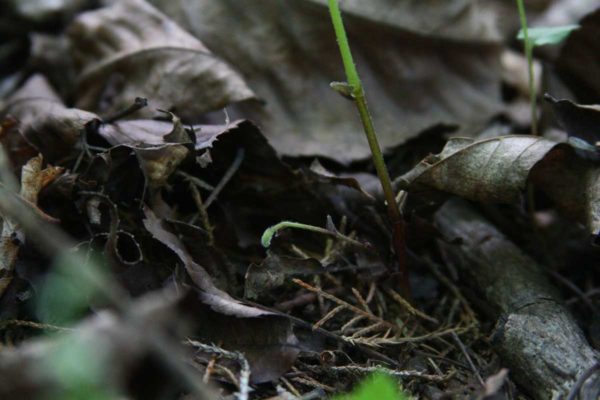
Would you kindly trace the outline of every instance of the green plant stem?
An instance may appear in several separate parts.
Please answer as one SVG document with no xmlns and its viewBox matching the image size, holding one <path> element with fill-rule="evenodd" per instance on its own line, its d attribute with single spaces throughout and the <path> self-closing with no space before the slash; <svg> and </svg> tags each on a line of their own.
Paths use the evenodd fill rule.
<svg viewBox="0 0 600 400">
<path fill-rule="evenodd" d="M 356 104 L 370 148 L 374 165 L 382 187 L 387 206 L 388 214 L 393 227 L 393 245 L 398 259 L 403 295 L 409 298 L 410 288 L 409 290 L 406 262 L 405 232 L 403 219 L 397 204 L 389 175 L 378 141 L 371 117 L 369 112 L 366 98 L 360 78 L 354 63 L 337 0 L 329 0 L 328 4 L 333 26 L 339 47 L 348 83 L 352 90 L 352 96 Z"/>
<path fill-rule="evenodd" d="M 273 236 L 279 231 L 286 228 L 292 228 L 305 230 L 319 233 L 333 237 L 347 242 L 359 247 L 365 247 L 365 244 L 342 234 L 335 232 L 316 226 L 290 221 L 283 221 L 266 229 L 261 238 L 261 243 L 266 249 L 270 246 Z"/>
<path fill-rule="evenodd" d="M 530 103 L 531 111 L 531 135 L 538 135 L 537 120 L 537 95 L 536 93 L 532 50 L 533 52 L 533 46 L 529 38 L 527 19 L 523 0 L 517 0 L 517 3 L 521 26 L 523 33 L 525 54 L 527 59 L 529 80 Z"/>
</svg>

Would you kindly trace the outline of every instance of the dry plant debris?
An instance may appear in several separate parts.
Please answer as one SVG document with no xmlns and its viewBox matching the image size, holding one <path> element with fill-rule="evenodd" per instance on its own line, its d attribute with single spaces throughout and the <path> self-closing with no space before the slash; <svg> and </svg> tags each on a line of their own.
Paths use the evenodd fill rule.
<svg viewBox="0 0 600 400">
<path fill-rule="evenodd" d="M 383 197 L 353 105 L 329 88 L 344 76 L 325 0 L 256 0 L 252 2 L 195 0 L 93 0 L 29 1 L 5 0 L 0 8 L 0 315 L 0 399 L 318 399 L 349 392 L 369 375 L 386 373 L 409 399 L 596 399 L 600 397 L 599 359 L 600 229 L 600 61 L 598 49 L 600 10 L 594 2 L 550 0 L 526 3 L 531 28 L 578 24 L 563 44 L 534 49 L 539 136 L 526 135 L 533 122 L 516 5 L 511 2 L 464 0 L 403 2 L 346 0 L 339 3 L 405 221 L 412 297 L 403 297 L 394 274 L 395 261 Z M 296 221 L 328 234 L 292 229 L 277 230 L 267 251 L 260 244 L 264 230 L 282 221 Z"/>
</svg>

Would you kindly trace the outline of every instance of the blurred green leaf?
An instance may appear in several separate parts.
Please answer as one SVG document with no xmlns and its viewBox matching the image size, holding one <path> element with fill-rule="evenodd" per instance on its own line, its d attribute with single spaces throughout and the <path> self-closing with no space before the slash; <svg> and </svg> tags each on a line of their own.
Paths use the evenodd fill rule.
<svg viewBox="0 0 600 400">
<path fill-rule="evenodd" d="M 406 394 L 400 391 L 396 382 L 393 378 L 388 375 L 381 373 L 376 373 L 361 383 L 352 393 L 338 396 L 334 400 L 409 400 L 409 396 Z"/>
<path fill-rule="evenodd" d="M 37 307 L 38 317 L 44 322 L 66 326 L 81 318 L 88 313 L 90 304 L 101 299 L 97 284 L 105 280 L 104 273 L 99 269 L 100 261 L 95 259 L 89 260 L 83 254 L 67 253 L 58 257 L 54 262 L 50 273 L 42 287 Z"/>
<path fill-rule="evenodd" d="M 529 28 L 528 33 L 529 39 L 533 47 L 560 43 L 566 39 L 572 31 L 578 29 L 580 25 L 564 25 L 566 26 L 548 27 Z M 522 29 L 518 33 L 517 38 L 524 41 L 524 37 Z"/>
<path fill-rule="evenodd" d="M 102 353 L 87 342 L 85 337 L 82 337 L 76 333 L 71 333 L 65 337 L 61 339 L 43 362 L 43 367 L 49 369 L 61 384 L 61 392 L 51 394 L 50 399 L 83 400 L 113 400 L 116 396 L 106 384 L 107 365 Z"/>
</svg>

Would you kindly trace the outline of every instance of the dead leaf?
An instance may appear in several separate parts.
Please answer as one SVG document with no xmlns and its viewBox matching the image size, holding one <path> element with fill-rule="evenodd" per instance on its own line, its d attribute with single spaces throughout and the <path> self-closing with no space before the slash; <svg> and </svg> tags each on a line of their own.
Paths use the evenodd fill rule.
<svg viewBox="0 0 600 400">
<path fill-rule="evenodd" d="M 484 391 L 483 396 L 484 398 L 490 396 L 497 394 L 502 387 L 506 381 L 508 376 L 509 370 L 505 368 L 503 368 L 495 374 L 488 377 L 485 381 Z"/>
<path fill-rule="evenodd" d="M 322 0 L 283 2 L 276 0 L 254 1 L 251 7 L 243 3 L 188 0 L 179 2 L 153 0 L 156 5 L 193 33 L 209 47 L 239 70 L 259 97 L 267 102 L 265 106 L 243 105 L 227 108 L 234 118 L 249 118 L 258 121 L 272 145 L 283 154 L 308 156 L 321 155 L 345 162 L 369 156 L 369 150 L 353 103 L 340 98 L 329 86 L 329 82 L 344 79 L 343 69 L 327 9 Z M 348 11 L 346 22 L 354 55 L 364 83 L 381 144 L 386 150 L 416 136 L 425 129 L 438 124 L 458 125 L 465 134 L 472 132 L 500 111 L 499 42 L 489 18 L 481 10 L 479 3 L 469 0 L 446 2 L 399 2 L 382 0 L 375 2 L 345 2 L 341 5 Z M 214 119 L 223 120 L 220 113 L 214 115 Z"/>
<path fill-rule="evenodd" d="M 87 123 L 99 117 L 95 114 L 83 110 L 66 107 L 42 75 L 35 75 L 26 82 L 24 86 L 9 99 L 3 113 L 14 116 L 19 122 L 19 128 L 24 136 L 44 157 L 48 162 L 54 162 L 69 155 L 79 140 L 81 132 Z"/>
<path fill-rule="evenodd" d="M 158 188 L 164 186 L 171 175 L 188 156 L 193 148 L 191 134 L 186 131 L 178 118 L 174 118 L 172 122 L 148 120 L 139 120 L 116 122 L 108 124 L 99 124 L 95 132 L 112 145 L 130 148 L 136 156 L 140 167 L 147 181 L 150 188 Z"/>
<path fill-rule="evenodd" d="M 544 157 L 558 143 L 535 136 L 514 136 L 498 137 L 481 141 L 465 138 L 451 138 L 440 154 L 424 159 L 412 170 L 394 181 L 400 188 L 409 188 L 414 191 L 420 188 L 433 189 L 461 196 L 473 200 L 485 202 L 512 203 L 518 202 L 527 182 L 528 175 L 532 167 Z"/>
<path fill-rule="evenodd" d="M 0 240 L 0 297 L 4 292 L 13 278 L 15 268 L 20 247 L 26 242 L 25 234 L 19 225 L 10 218 L 5 215 L 2 222 L 2 230 Z M 62 172 L 62 168 L 57 168 L 50 166 L 42 170 L 42 156 L 40 155 L 31 159 L 22 167 L 21 178 L 21 186 L 19 195 L 20 199 L 30 204 L 36 209 L 39 192 L 43 189 L 44 186 L 51 182 Z"/>
<path fill-rule="evenodd" d="M 215 286 L 205 269 L 194 261 L 177 236 L 167 230 L 164 222 L 157 218 L 150 208 L 144 208 L 144 225 L 155 238 L 177 254 L 194 284 L 202 290 L 199 294 L 201 301 L 207 306 L 202 316 L 202 325 L 199 329 L 198 335 L 204 340 L 212 342 L 221 342 L 226 349 L 243 351 L 252 367 L 252 381 L 256 383 L 271 381 L 277 379 L 290 368 L 299 352 L 298 341 L 293 332 L 290 320 L 278 314 L 243 304 Z"/>
<path fill-rule="evenodd" d="M 262 295 L 267 294 L 282 286 L 293 277 L 305 276 L 308 275 L 312 276 L 327 272 L 318 260 L 311 258 L 302 258 L 280 255 L 273 252 L 269 251 L 266 258 L 259 265 L 253 264 L 249 266 L 245 276 L 245 284 L 244 297 L 250 299 L 257 299 Z"/>
<path fill-rule="evenodd" d="M 578 156 L 572 146 L 555 142 L 535 136 L 504 136 L 478 141 L 472 139 L 458 138 L 451 139 L 441 153 L 424 159 L 413 169 L 395 181 L 396 186 L 415 192 L 433 190 L 454 194 L 475 201 L 501 203 L 519 203 L 527 182 L 531 182 L 551 199 L 563 213 L 585 224 L 589 232 L 594 235 L 600 234 L 600 169 L 597 164 Z"/>
<path fill-rule="evenodd" d="M 547 93 L 544 98 L 552 105 L 552 109 L 560 126 L 566 131 L 569 136 L 573 136 L 584 140 L 593 146 L 600 140 L 600 105 L 580 105 L 566 99 L 556 99 Z"/>
<path fill-rule="evenodd" d="M 77 69 L 79 73 L 76 105 L 80 108 L 94 110 L 100 113 L 109 114 L 126 108 L 135 97 L 144 97 L 150 99 L 150 108 L 175 111 L 184 118 L 196 118 L 201 113 L 222 108 L 232 103 L 251 99 L 255 96 L 238 74 L 213 54 L 200 42 L 143 0 L 114 1 L 110 6 L 80 14 L 68 30 Z"/>
<path fill-rule="evenodd" d="M 598 40 L 600 33 L 600 8 L 595 11 L 588 15 L 580 22 L 581 28 L 573 32 L 566 41 L 561 51 L 556 64 L 557 71 L 564 82 L 566 82 L 576 95 L 578 100 L 587 103 L 600 103 L 600 63 L 597 56 L 600 52 L 600 44 Z M 597 8 L 597 4 L 594 4 L 593 8 Z"/>
</svg>

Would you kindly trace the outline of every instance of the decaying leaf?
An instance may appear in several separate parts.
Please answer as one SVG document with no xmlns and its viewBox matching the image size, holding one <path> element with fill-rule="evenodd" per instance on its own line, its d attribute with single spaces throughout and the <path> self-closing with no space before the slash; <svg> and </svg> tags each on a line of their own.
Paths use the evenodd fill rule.
<svg viewBox="0 0 600 400">
<path fill-rule="evenodd" d="M 155 4 L 201 40 L 212 50 L 238 69 L 252 88 L 267 104 L 263 107 L 243 105 L 228 108 L 228 112 L 236 118 L 249 118 L 259 122 L 269 140 L 278 151 L 290 155 L 320 155 L 346 162 L 368 156 L 369 150 L 353 104 L 340 98 L 329 86 L 330 81 L 339 81 L 344 75 L 325 2 L 321 0 L 284 2 L 277 0 L 256 0 L 250 5 L 233 1 L 186 0 L 178 2 L 154 0 Z M 341 4 L 348 13 L 346 22 L 354 55 L 360 70 L 382 146 L 388 149 L 414 137 L 427 128 L 442 123 L 459 126 L 467 134 L 500 111 L 499 47 L 498 38 L 487 14 L 483 13 L 478 3 L 468 0 L 445 2 L 399 2 L 382 0 L 374 2 L 351 1 Z"/>
<path fill-rule="evenodd" d="M 245 287 L 244 296 L 249 299 L 255 299 L 264 294 L 267 294 L 273 290 L 283 286 L 285 282 L 293 277 L 308 275 L 312 276 L 326 272 L 326 271 L 318 260 L 311 258 L 302 258 L 279 255 L 273 252 L 269 251 L 266 258 L 262 261 L 260 265 L 252 264 L 249 266 L 245 276 Z"/>
<path fill-rule="evenodd" d="M 99 118 L 96 114 L 78 109 L 66 107 L 45 79 L 39 75 L 33 75 L 21 89 L 12 96 L 2 113 L 14 116 L 19 122 L 21 131 L 25 138 L 50 162 L 54 162 L 70 154 L 80 137 L 80 133 L 88 122 Z"/>
<path fill-rule="evenodd" d="M 477 201 L 506 203 L 517 202 L 526 186 L 530 169 L 546 155 L 557 143 L 535 136 L 505 136 L 479 141 L 463 138 L 451 138 L 440 154 L 426 158 L 411 171 L 396 180 L 399 186 L 416 190 L 420 187 L 433 189 L 454 194 Z"/>
<path fill-rule="evenodd" d="M 0 296 L 3 294 L 12 280 L 20 247 L 25 243 L 25 235 L 20 226 L 7 216 L 1 216 L 3 217 L 0 241 Z M 44 169 L 42 167 L 42 155 L 30 159 L 23 167 L 21 174 L 21 186 L 19 195 L 21 199 L 35 207 L 37 206 L 38 195 L 42 189 L 56 178 L 64 169 L 50 166 Z"/>
<path fill-rule="evenodd" d="M 225 348 L 244 352 L 252 367 L 252 381 L 259 383 L 276 379 L 292 365 L 298 353 L 297 340 L 293 332 L 290 320 L 278 314 L 246 305 L 236 300 L 223 291 L 215 287 L 210 276 L 205 269 L 194 261 L 177 236 L 166 229 L 165 223 L 156 217 L 152 210 L 146 207 L 144 225 L 155 238 L 177 254 L 194 284 L 203 291 L 199 294 L 201 301 L 208 307 L 202 315 L 203 323 L 198 333 L 204 340 L 223 343 Z"/>
<path fill-rule="evenodd" d="M 553 111 L 556 118 L 561 127 L 566 131 L 569 136 L 573 136 L 584 140 L 593 146 L 600 140 L 600 105 L 580 105 L 566 99 L 557 99 L 546 93 L 545 98 L 552 106 Z"/>
<path fill-rule="evenodd" d="M 588 15 L 580 22 L 581 28 L 573 32 L 566 41 L 562 49 L 556 64 L 557 71 L 563 80 L 568 83 L 576 95 L 578 100 L 587 103 L 600 103 L 600 63 L 598 56 L 600 49 L 600 43 L 598 40 L 600 33 L 600 9 L 597 9 L 597 4 L 593 4 L 597 11 L 592 12 Z M 584 7 L 586 2 L 581 2 Z M 569 4 L 569 9 L 573 6 Z"/>
<path fill-rule="evenodd" d="M 502 203 L 515 203 L 519 202 L 527 183 L 531 182 L 553 200 L 559 208 L 568 215 L 585 224 L 591 234 L 596 235 L 600 234 L 600 169 L 597 164 L 578 156 L 572 146 L 561 144 L 535 136 L 504 136 L 478 141 L 461 138 L 451 139 L 440 154 L 426 158 L 411 171 L 396 180 L 396 185 L 412 191 L 435 190 L 453 194 L 475 201 Z"/>
<path fill-rule="evenodd" d="M 238 74 L 213 54 L 200 42 L 143 0 L 116 1 L 106 7 L 80 14 L 68 30 L 79 74 L 76 105 L 80 108 L 92 110 L 105 114 L 125 109 L 136 96 L 150 99 L 151 109 L 173 110 L 184 118 L 197 118 L 199 114 L 222 108 L 232 103 L 251 99 L 255 96 Z"/>
</svg>

